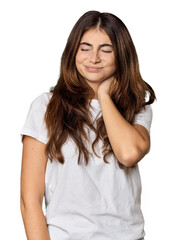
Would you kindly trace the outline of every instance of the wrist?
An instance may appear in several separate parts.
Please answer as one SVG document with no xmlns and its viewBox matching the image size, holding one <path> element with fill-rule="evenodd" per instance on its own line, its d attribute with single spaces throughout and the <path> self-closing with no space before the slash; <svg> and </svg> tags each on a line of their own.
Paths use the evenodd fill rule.
<svg viewBox="0 0 177 240">
<path fill-rule="evenodd" d="M 98 92 L 98 99 L 101 103 L 102 100 L 110 98 L 110 95 L 106 92 L 101 92 L 103 93 L 99 92 L 101 93 Z"/>
</svg>

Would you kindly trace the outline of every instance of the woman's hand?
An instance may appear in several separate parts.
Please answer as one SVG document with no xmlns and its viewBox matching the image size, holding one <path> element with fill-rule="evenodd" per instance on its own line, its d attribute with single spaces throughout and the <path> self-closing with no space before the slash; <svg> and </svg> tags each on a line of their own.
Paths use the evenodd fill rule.
<svg viewBox="0 0 177 240">
<path fill-rule="evenodd" d="M 114 83 L 117 84 L 117 82 L 114 76 L 111 77 L 103 81 L 100 85 L 98 89 L 98 99 L 100 99 L 100 98 L 103 94 L 110 95 L 110 90 L 112 85 L 114 85 Z"/>
</svg>

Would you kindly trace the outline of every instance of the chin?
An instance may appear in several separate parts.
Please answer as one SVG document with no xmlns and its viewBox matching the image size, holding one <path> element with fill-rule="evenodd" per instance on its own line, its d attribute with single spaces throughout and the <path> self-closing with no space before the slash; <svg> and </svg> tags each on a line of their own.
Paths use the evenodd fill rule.
<svg viewBox="0 0 177 240">
<path fill-rule="evenodd" d="M 85 79 L 87 82 L 96 83 L 98 84 L 104 81 L 104 79 L 88 78 L 85 78 Z"/>
<path fill-rule="evenodd" d="M 105 80 L 105 77 L 101 76 L 98 76 L 98 74 L 89 74 L 91 75 L 86 74 L 84 75 L 82 75 L 86 80 L 94 82 L 101 82 Z"/>
</svg>

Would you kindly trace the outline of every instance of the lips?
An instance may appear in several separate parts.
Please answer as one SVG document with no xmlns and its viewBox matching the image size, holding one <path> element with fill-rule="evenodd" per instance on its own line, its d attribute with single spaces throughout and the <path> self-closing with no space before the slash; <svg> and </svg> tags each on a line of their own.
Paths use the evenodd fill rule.
<svg viewBox="0 0 177 240">
<path fill-rule="evenodd" d="M 89 66 L 85 66 L 86 70 L 90 72 L 98 72 L 104 68 L 102 67 Z"/>
</svg>

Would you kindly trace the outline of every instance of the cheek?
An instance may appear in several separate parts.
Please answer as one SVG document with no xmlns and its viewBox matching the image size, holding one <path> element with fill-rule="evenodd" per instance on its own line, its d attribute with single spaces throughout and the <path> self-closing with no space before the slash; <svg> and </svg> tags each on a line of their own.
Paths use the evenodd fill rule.
<svg viewBox="0 0 177 240">
<path fill-rule="evenodd" d="M 111 59 L 110 58 L 107 62 L 107 65 L 112 69 L 116 69 L 116 66 L 115 61 L 114 61 Z"/>
<path fill-rule="evenodd" d="M 115 58 L 113 59 L 111 59 L 110 64 L 114 70 L 115 72 L 116 68 Z"/>
<path fill-rule="evenodd" d="M 106 64 L 106 65 L 111 66 L 115 66 L 115 57 L 113 56 L 103 56 L 102 59 Z"/>
<path fill-rule="evenodd" d="M 76 68 L 78 63 L 79 61 L 79 57 L 77 53 L 76 55 L 75 60 Z"/>
<path fill-rule="evenodd" d="M 84 54 L 80 53 L 77 53 L 76 56 L 75 60 L 76 58 L 76 64 L 78 64 L 82 63 L 85 59 L 85 58 Z"/>
<path fill-rule="evenodd" d="M 83 70 L 83 64 L 82 64 L 84 60 L 83 61 L 83 56 L 82 56 L 79 54 L 77 54 L 75 58 L 75 64 L 78 71 L 82 76 Z"/>
<path fill-rule="evenodd" d="M 114 61 L 112 64 L 112 66 L 116 71 L 116 65 Z"/>
</svg>

